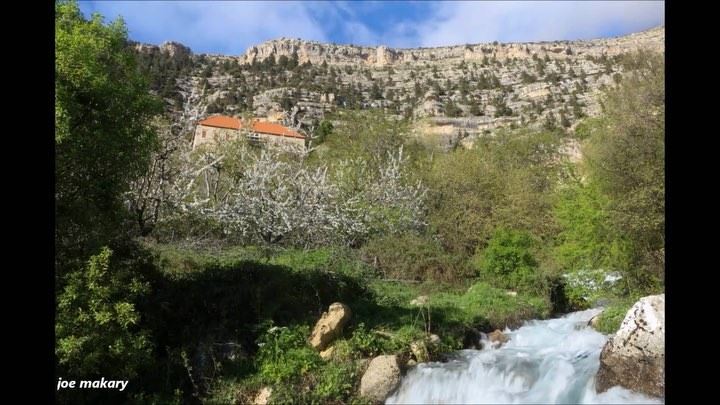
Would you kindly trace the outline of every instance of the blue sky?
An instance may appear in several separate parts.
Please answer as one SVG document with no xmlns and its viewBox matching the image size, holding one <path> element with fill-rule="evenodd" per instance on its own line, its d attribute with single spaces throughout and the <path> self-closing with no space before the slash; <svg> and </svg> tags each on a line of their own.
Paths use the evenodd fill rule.
<svg viewBox="0 0 720 405">
<path fill-rule="evenodd" d="M 660 1 L 554 1 L 440 1 L 340 1 L 270 1 L 266 2 L 226 1 L 79 1 L 81 9 L 87 16 L 97 11 L 109 21 L 121 15 L 127 23 L 131 39 L 142 42 L 156 44 L 171 40 L 183 43 L 197 53 L 242 54 L 249 46 L 280 37 L 286 37 L 337 43 L 375 46 L 408 47 L 453 45 L 470 43 L 587 39 L 622 35 L 664 24 L 664 2 Z"/>
</svg>

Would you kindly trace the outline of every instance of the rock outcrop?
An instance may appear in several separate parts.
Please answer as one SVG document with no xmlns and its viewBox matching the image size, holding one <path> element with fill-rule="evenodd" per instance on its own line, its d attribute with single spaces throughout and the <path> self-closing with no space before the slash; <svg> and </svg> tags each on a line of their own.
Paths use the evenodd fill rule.
<svg viewBox="0 0 720 405">
<path fill-rule="evenodd" d="M 487 43 L 421 48 L 390 48 L 386 46 L 370 47 L 348 45 L 330 44 L 291 38 L 281 38 L 269 41 L 251 47 L 239 58 L 244 63 L 261 62 L 268 58 L 273 57 L 277 60 L 282 56 L 289 58 L 297 57 L 300 64 L 307 62 L 317 66 L 324 62 L 330 65 L 362 65 L 375 67 L 394 66 L 421 61 L 481 61 L 486 56 L 493 57 L 500 61 L 515 59 L 531 59 L 533 54 L 552 59 L 566 59 L 585 54 L 597 56 L 604 54 L 611 56 L 643 47 L 660 48 L 658 38 L 664 36 L 664 26 L 648 30 L 620 37 L 578 41 L 563 41 L 520 43 Z"/>
<path fill-rule="evenodd" d="M 383 355 L 374 358 L 370 363 L 361 380 L 360 389 L 360 396 L 368 399 L 376 403 L 381 403 L 396 389 L 400 382 L 401 378 L 400 366 L 396 355 Z"/>
<path fill-rule="evenodd" d="M 317 350 L 322 351 L 326 349 L 330 343 L 342 333 L 342 329 L 351 317 L 351 312 L 349 307 L 344 304 L 337 302 L 330 305 L 328 311 L 323 313 L 321 317 L 316 324 L 310 337 L 310 345 Z"/>
<path fill-rule="evenodd" d="M 596 388 L 598 392 L 603 392 L 614 386 L 618 385 L 648 395 L 659 397 L 664 397 L 665 329 L 665 298 L 663 294 L 642 298 L 629 310 L 618 331 L 608 341 L 600 354 L 600 366 L 596 379 Z"/>
</svg>

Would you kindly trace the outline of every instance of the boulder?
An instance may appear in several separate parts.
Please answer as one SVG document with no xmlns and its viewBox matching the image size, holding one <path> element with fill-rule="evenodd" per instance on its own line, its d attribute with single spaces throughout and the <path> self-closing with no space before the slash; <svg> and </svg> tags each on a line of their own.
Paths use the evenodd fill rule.
<svg viewBox="0 0 720 405">
<path fill-rule="evenodd" d="M 341 303 L 337 302 L 330 305 L 328 311 L 323 313 L 321 317 L 316 324 L 310 337 L 310 345 L 317 350 L 321 351 L 326 349 L 329 344 L 342 333 L 342 329 L 351 317 L 351 312 L 349 307 Z"/>
<path fill-rule="evenodd" d="M 588 321 L 587 326 L 589 326 L 595 329 L 597 329 L 597 326 L 599 322 L 601 313 L 594 316 Z"/>
<path fill-rule="evenodd" d="M 376 403 L 384 402 L 387 397 L 396 389 L 400 382 L 401 374 L 397 356 L 393 355 L 381 355 L 371 360 L 361 380 L 360 387 L 360 396 L 368 399 Z"/>
<path fill-rule="evenodd" d="M 658 397 L 664 397 L 664 367 L 665 359 L 664 314 L 665 298 L 663 294 L 642 298 L 629 310 L 618 331 L 608 341 L 603 348 L 600 357 L 600 366 L 596 379 L 596 392 L 603 392 L 614 386 L 619 386 L 648 395 Z"/>
<path fill-rule="evenodd" d="M 331 358 L 335 350 L 335 346 L 331 346 L 326 349 L 320 352 L 320 356 L 323 360 L 327 360 Z"/>
<path fill-rule="evenodd" d="M 416 341 L 411 344 L 410 348 L 415 360 L 419 363 L 425 362 L 429 361 L 429 353 L 426 345 L 424 341 L 420 340 L 421 341 Z"/>
<path fill-rule="evenodd" d="M 263 387 L 258 393 L 255 397 L 253 401 L 253 405 L 265 405 L 269 403 L 270 397 L 272 393 L 272 388 L 268 387 Z"/>
<path fill-rule="evenodd" d="M 503 344 L 509 341 L 509 337 L 508 337 L 501 331 L 497 329 L 492 332 L 488 334 L 488 340 L 490 341 L 491 345 L 495 347 L 499 347 Z"/>
</svg>

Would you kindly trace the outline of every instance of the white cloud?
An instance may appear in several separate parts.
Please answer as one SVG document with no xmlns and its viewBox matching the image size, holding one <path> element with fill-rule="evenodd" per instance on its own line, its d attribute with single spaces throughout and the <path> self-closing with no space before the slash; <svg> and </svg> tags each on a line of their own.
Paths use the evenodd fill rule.
<svg viewBox="0 0 720 405">
<path fill-rule="evenodd" d="M 527 41 L 587 39 L 605 36 L 607 32 L 630 32 L 650 28 L 664 23 L 664 2 L 656 1 L 635 1 L 581 2 L 509 1 L 493 2 L 449 2 L 439 3 L 436 12 L 436 17 L 423 23 L 417 28 L 419 41 L 422 46 L 434 46 L 497 41 Z"/>
<path fill-rule="evenodd" d="M 247 48 L 260 42 L 281 37 L 299 38 L 326 41 L 327 37 L 316 21 L 311 16 L 301 2 L 273 2 L 177 1 L 173 2 L 165 1 L 137 2 L 114 1 L 110 2 L 79 3 L 84 10 L 99 12 L 109 19 L 113 19 L 119 15 L 123 16 L 129 28 L 131 38 L 147 38 L 145 42 L 158 43 L 172 40 L 188 45 L 197 53 L 208 52 L 230 54 L 239 54 L 244 52 Z"/>
<path fill-rule="evenodd" d="M 109 19 L 122 15 L 129 26 L 130 38 L 156 44 L 171 40 L 190 46 L 197 53 L 219 53 L 231 55 L 241 54 L 249 47 L 271 39 L 286 37 L 357 45 L 403 47 L 432 46 L 498 41 L 527 41 L 585 39 L 606 36 L 608 32 L 629 33 L 664 23 L 664 3 L 660 1 L 558 2 L 525 1 L 449 2 L 423 3 L 422 11 L 418 15 L 417 9 L 405 16 L 392 15 L 383 25 L 383 2 L 307 2 L 285 1 L 279 2 L 181 1 L 84 1 L 79 4 L 85 12 L 98 11 Z"/>
</svg>

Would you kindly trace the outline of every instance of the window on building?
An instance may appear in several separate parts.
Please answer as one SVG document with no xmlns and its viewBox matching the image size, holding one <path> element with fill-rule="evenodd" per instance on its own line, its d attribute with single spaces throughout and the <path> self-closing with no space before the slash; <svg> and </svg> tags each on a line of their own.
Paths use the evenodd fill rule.
<svg viewBox="0 0 720 405">
<path fill-rule="evenodd" d="M 206 130 L 202 130 L 202 138 L 205 138 L 206 136 Z"/>
</svg>

